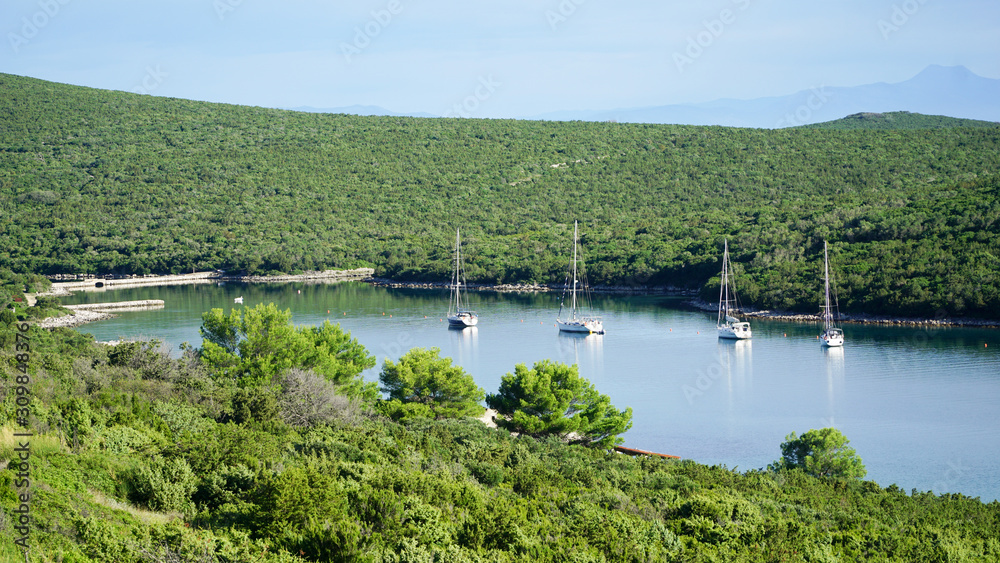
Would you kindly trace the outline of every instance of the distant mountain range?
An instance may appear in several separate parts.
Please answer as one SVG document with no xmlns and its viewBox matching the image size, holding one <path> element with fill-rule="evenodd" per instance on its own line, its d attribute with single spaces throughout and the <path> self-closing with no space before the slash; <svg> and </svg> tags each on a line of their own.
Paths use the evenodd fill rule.
<svg viewBox="0 0 1000 563">
<path fill-rule="evenodd" d="M 748 100 L 722 99 L 696 104 L 678 104 L 639 108 L 625 108 L 610 110 L 568 110 L 523 117 L 527 119 L 565 121 L 609 121 L 666 124 L 711 125 L 762 128 L 781 128 L 826 122 L 861 113 L 907 112 L 1000 122 L 1000 80 L 978 76 L 963 66 L 930 65 L 910 80 L 898 83 L 880 83 L 851 87 L 821 85 L 786 96 L 768 97 Z M 438 117 L 428 113 L 395 113 L 376 106 L 352 106 L 340 108 L 288 108 L 305 111 L 367 115 Z"/>
<path fill-rule="evenodd" d="M 822 85 L 790 95 L 746 100 L 722 99 L 704 103 L 621 109 L 609 111 L 564 111 L 538 115 L 535 119 L 633 122 L 699 125 L 716 125 L 763 128 L 779 128 L 831 121 L 853 114 L 906 111 L 915 113 L 1000 122 L 1000 80 L 980 77 L 963 66 L 946 67 L 932 64 L 910 80 L 894 84 L 880 83 L 851 87 L 835 87 Z"/>
</svg>

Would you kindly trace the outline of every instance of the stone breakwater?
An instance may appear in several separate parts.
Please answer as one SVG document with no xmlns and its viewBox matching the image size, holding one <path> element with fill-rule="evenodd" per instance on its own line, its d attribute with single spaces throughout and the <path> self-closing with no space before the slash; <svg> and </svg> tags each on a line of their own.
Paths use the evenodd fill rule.
<svg viewBox="0 0 1000 563">
<path fill-rule="evenodd" d="M 108 319 L 115 317 L 113 312 L 136 311 L 141 310 L 158 309 L 164 307 L 164 300 L 142 300 L 140 301 L 131 301 L 107 303 L 68 305 L 63 308 L 70 310 L 69 314 L 57 317 L 50 317 L 42 320 L 40 324 L 41 328 L 74 327 L 91 322 Z"/>
<path fill-rule="evenodd" d="M 683 288 L 667 287 L 625 286 L 592 286 L 588 289 L 591 293 L 644 295 L 657 294 L 676 296 L 696 295 L 696 291 Z M 466 283 L 463 288 L 474 291 L 521 292 L 552 292 L 568 290 L 569 286 L 558 284 L 486 284 Z M 397 288 L 446 289 L 451 287 L 450 282 L 404 282 L 381 278 L 370 278 L 365 281 L 377 286 Z"/>
<path fill-rule="evenodd" d="M 989 328 L 1000 328 L 1000 322 L 987 320 L 960 318 L 937 318 L 933 319 L 881 316 L 861 314 L 841 314 L 838 318 L 838 322 L 857 324 L 865 324 L 889 326 L 926 326 L 955 327 L 959 326 Z M 797 322 L 817 323 L 822 322 L 821 314 L 804 314 L 796 313 L 744 308 L 739 316 L 750 318 L 758 318 Z M 718 311 L 718 305 L 709 303 L 702 300 L 693 300 L 688 302 L 692 307 L 706 311 Z"/>
<path fill-rule="evenodd" d="M 158 286 L 215 283 L 221 281 L 267 282 L 292 282 L 296 281 L 322 283 L 352 280 L 365 280 L 374 275 L 374 268 L 359 268 L 351 270 L 337 270 L 311 271 L 293 275 L 259 276 L 228 275 L 217 271 L 158 276 L 115 278 L 91 278 L 84 280 L 53 283 L 50 291 L 39 295 L 67 295 L 74 291 L 103 291 L 108 289 L 147 286 Z"/>
<path fill-rule="evenodd" d="M 181 285 L 203 283 L 213 283 L 219 279 L 219 274 L 215 272 L 197 272 L 199 273 L 172 275 L 106 279 L 100 278 L 92 278 L 84 280 L 67 282 L 54 282 L 48 292 L 38 295 L 67 295 L 75 291 L 101 291 L 109 289 L 146 286 Z"/>
<path fill-rule="evenodd" d="M 223 275 L 216 278 L 220 280 L 231 281 L 258 282 L 293 282 L 297 281 L 310 282 L 333 282 L 351 280 L 370 280 L 374 274 L 374 268 L 359 268 L 351 270 L 330 270 L 305 272 L 301 274 L 268 276 L 229 276 Z"/>
</svg>

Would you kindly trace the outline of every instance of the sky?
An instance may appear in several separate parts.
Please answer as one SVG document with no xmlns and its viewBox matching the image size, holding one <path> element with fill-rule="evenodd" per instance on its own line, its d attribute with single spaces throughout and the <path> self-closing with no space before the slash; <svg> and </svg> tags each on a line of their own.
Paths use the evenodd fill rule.
<svg viewBox="0 0 1000 563">
<path fill-rule="evenodd" d="M 929 65 L 963 65 L 980 76 L 1000 79 L 1000 2 L 963 0 L 709 0 L 684 2 L 664 0 L 509 0 L 498 2 L 443 0 L 170 0 L 4 0 L 0 8 L 0 72 L 98 88 L 207 101 L 281 108 L 375 105 L 394 112 L 485 118 L 531 117 L 553 111 L 614 109 L 786 95 L 812 88 L 906 81 Z"/>
</svg>

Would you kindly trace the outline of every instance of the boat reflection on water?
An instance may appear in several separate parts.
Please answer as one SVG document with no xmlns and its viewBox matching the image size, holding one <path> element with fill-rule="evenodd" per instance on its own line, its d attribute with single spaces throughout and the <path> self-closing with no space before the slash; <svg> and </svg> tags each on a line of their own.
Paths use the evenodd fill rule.
<svg viewBox="0 0 1000 563">
<path fill-rule="evenodd" d="M 454 358 L 458 364 L 465 362 L 474 363 L 478 349 L 478 334 L 479 328 L 475 326 L 470 326 L 466 327 L 459 325 L 450 325 L 448 329 L 449 338 L 453 344 Z"/>
<path fill-rule="evenodd" d="M 823 346 L 826 363 L 827 381 L 826 380 L 827 392 L 827 418 L 826 416 L 827 427 L 835 427 L 835 423 L 836 403 L 835 398 L 838 392 L 837 388 L 840 387 L 842 392 L 845 373 L 844 355 L 845 351 L 841 346 L 833 347 Z"/>
<path fill-rule="evenodd" d="M 752 355 L 752 349 L 753 341 L 749 339 L 734 340 L 730 339 L 718 339 L 720 375 L 726 385 L 730 408 L 733 408 L 736 394 L 745 392 L 748 387 L 752 385 L 753 364 Z"/>
<path fill-rule="evenodd" d="M 580 365 L 581 352 L 593 367 L 603 368 L 603 356 L 604 334 L 559 331 L 558 336 L 558 344 L 559 348 L 558 361 L 568 364 Z"/>
</svg>

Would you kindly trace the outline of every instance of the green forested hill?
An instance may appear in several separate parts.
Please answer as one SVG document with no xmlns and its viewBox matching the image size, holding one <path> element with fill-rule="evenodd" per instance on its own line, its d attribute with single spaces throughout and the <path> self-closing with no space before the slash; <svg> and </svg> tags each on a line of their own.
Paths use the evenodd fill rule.
<svg viewBox="0 0 1000 563">
<path fill-rule="evenodd" d="M 862 129 L 869 130 L 934 129 L 964 127 L 978 127 L 993 128 L 1000 127 L 1000 123 L 979 120 L 956 118 L 937 115 L 927 115 L 903 111 L 896 112 L 874 113 L 868 112 L 853 114 L 837 120 L 801 126 L 805 128 L 820 129 L 854 130 Z"/>
<path fill-rule="evenodd" d="M 173 272 L 219 268 L 260 272 L 372 265 L 379 275 L 403 279 L 446 279 L 455 229 L 461 226 L 470 282 L 563 281 L 574 220 L 579 220 L 591 283 L 700 287 L 710 297 L 717 281 L 723 237 L 729 238 L 742 300 L 753 305 L 814 311 L 818 308 L 823 238 L 830 241 L 843 311 L 919 315 L 1000 316 L 1000 127 L 873 131 L 798 129 L 770 130 L 632 124 L 381 117 L 312 114 L 160 98 L 55 84 L 0 74 L 0 204 L 5 220 L 0 226 L 0 268 L 37 273 Z"/>
</svg>

